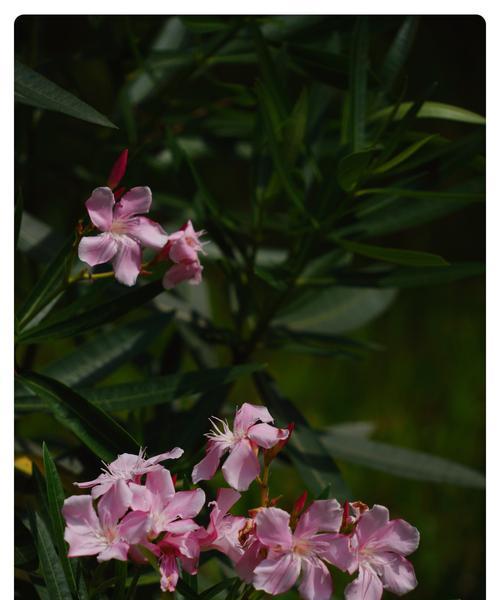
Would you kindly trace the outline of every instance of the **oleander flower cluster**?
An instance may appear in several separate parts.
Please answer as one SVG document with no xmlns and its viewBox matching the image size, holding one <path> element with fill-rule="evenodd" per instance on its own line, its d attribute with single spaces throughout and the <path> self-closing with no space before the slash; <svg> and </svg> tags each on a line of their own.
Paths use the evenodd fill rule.
<svg viewBox="0 0 500 600">
<path fill-rule="evenodd" d="M 265 407 L 245 403 L 236 411 L 232 430 L 226 421 L 212 420 L 213 430 L 207 434 L 206 456 L 192 470 L 192 483 L 213 478 L 225 454 L 222 475 L 230 487 L 218 489 L 215 500 L 207 503 L 204 490 L 185 481 L 182 489 L 177 489 L 176 478 L 162 463 L 180 458 L 183 452 L 179 447 L 148 459 L 142 450 L 139 455 L 123 454 L 104 468 L 95 480 L 74 484 L 91 493 L 69 497 L 64 503 L 63 514 L 66 522 L 65 539 L 69 545 L 68 557 L 95 556 L 99 562 L 113 559 L 143 564 L 155 561 L 162 591 L 174 591 L 183 571 L 192 575 L 197 573 L 201 552 L 217 550 L 230 560 L 238 577 L 244 582 L 271 595 L 280 595 L 296 585 L 303 600 L 328 600 L 333 594 L 332 572 L 334 568 L 355 576 L 345 589 L 345 600 L 381 600 L 384 589 L 400 596 L 414 589 L 417 583 L 413 567 L 406 557 L 417 549 L 419 542 L 419 531 L 402 519 L 390 519 L 388 509 L 378 504 L 370 508 L 362 502 L 345 502 L 343 506 L 335 499 L 316 499 L 307 505 L 307 494 L 303 493 L 288 511 L 277 505 L 285 502 L 279 497 L 270 499 L 268 482 L 270 465 L 291 438 L 293 427 L 280 428 L 273 426 L 273 418 Z M 240 516 L 230 511 L 253 482 L 261 489 L 261 505 Z M 198 518 L 203 511 L 207 512 L 204 526 Z"/>
<path fill-rule="evenodd" d="M 97 235 L 83 236 L 79 242 L 78 253 L 80 260 L 92 267 L 111 262 L 116 279 L 124 285 L 134 286 L 140 273 L 147 274 L 147 267 L 159 261 L 172 261 L 172 266 L 164 273 L 163 284 L 167 290 L 185 281 L 193 285 L 201 283 L 203 269 L 198 255 L 203 252 L 203 244 L 200 239 L 204 232 L 194 230 L 192 223 L 188 220 L 178 231 L 168 234 L 160 224 L 145 216 L 150 211 L 152 203 L 152 193 L 149 187 L 145 186 L 134 187 L 128 191 L 123 187 L 118 186 L 126 171 L 128 151 L 124 150 L 118 159 L 112 169 L 106 186 L 95 188 L 85 204 L 93 229 L 100 231 Z M 143 249 L 152 249 L 157 255 L 144 266 L 143 261 Z"/>
</svg>

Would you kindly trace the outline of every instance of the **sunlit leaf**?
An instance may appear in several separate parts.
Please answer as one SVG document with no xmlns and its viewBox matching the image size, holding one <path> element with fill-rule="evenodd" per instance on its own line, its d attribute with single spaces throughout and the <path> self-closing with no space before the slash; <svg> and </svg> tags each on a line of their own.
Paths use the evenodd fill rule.
<svg viewBox="0 0 500 600">
<path fill-rule="evenodd" d="M 463 108 L 439 102 L 428 101 L 424 103 L 417 114 L 417 118 L 423 118 L 440 119 L 456 121 L 473 124 L 484 125 L 486 121 L 485 117 Z M 411 108 L 412 102 L 403 102 L 400 106 L 395 116 L 396 120 L 402 119 L 408 112 Z M 387 107 L 370 116 L 370 120 L 377 120 L 387 117 L 392 111 L 392 107 Z"/>
</svg>

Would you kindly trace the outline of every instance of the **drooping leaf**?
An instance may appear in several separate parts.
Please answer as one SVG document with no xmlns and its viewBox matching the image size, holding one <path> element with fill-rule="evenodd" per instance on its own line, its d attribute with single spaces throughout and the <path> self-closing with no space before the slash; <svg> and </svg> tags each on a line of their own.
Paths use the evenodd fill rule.
<svg viewBox="0 0 500 600">
<path fill-rule="evenodd" d="M 67 318 L 59 320 L 58 315 L 20 334 L 18 341 L 25 343 L 38 343 L 51 339 L 72 336 L 87 332 L 106 323 L 113 321 L 151 300 L 163 291 L 162 280 L 158 280 L 124 293 L 119 297 Z"/>
<path fill-rule="evenodd" d="M 321 432 L 320 437 L 323 444 L 335 458 L 351 462 L 406 478 L 422 481 L 429 481 L 483 489 L 485 485 L 485 478 L 480 472 L 452 461 L 421 452 L 379 442 L 368 440 L 362 437 L 333 431 L 335 432 Z"/>
<path fill-rule="evenodd" d="M 263 367 L 257 364 L 244 364 L 232 367 L 215 368 L 159 377 L 152 377 L 140 382 L 131 382 L 95 388 L 76 388 L 77 393 L 101 409 L 111 412 L 126 410 L 132 410 L 137 408 L 169 403 L 183 396 L 197 394 L 211 391 L 222 385 L 229 384 L 239 378 L 251 374 Z M 26 393 L 21 387 L 16 390 L 15 403 L 16 411 L 50 410 L 50 403 L 43 398 L 37 398 Z"/>
<path fill-rule="evenodd" d="M 348 491 L 337 466 L 331 458 L 318 437 L 299 410 L 286 398 L 280 393 L 272 377 L 266 372 L 254 373 L 254 380 L 261 399 L 282 426 L 286 423 L 294 423 L 295 427 L 290 440 L 287 444 L 286 449 L 293 463 L 299 471 L 306 485 L 315 496 L 320 494 L 329 483 L 332 487 L 332 492 L 337 498 L 344 499 L 348 496 Z"/>
<path fill-rule="evenodd" d="M 82 386 L 94 381 L 98 381 L 129 360 L 144 349 L 148 347 L 167 326 L 172 319 L 173 313 L 159 314 L 114 328 L 112 331 L 100 333 L 68 354 L 53 362 L 42 370 L 43 374 L 56 379 L 70 387 Z"/>
<path fill-rule="evenodd" d="M 282 325 L 294 331 L 303 331 L 333 334 L 342 334 L 356 329 L 364 325 L 384 312 L 395 298 L 396 292 L 391 289 L 380 290 L 376 289 L 365 289 L 334 286 L 325 289 L 310 291 L 296 306 L 292 304 L 279 314 L 273 323 Z"/>
<path fill-rule="evenodd" d="M 439 102 L 426 101 L 417 113 L 417 118 L 423 118 L 440 119 L 456 121 L 473 124 L 482 125 L 486 123 L 485 117 L 463 108 Z M 402 119 L 412 107 L 412 102 L 403 102 L 400 106 L 396 113 L 394 118 L 398 120 Z M 370 120 L 376 120 L 386 118 L 392 111 L 394 107 L 390 106 L 383 109 L 371 115 Z"/>
<path fill-rule="evenodd" d="M 17 101 L 39 108 L 59 112 L 88 122 L 107 127 L 118 129 L 110 120 L 89 105 L 16 59 L 15 64 L 15 97 Z"/>
<path fill-rule="evenodd" d="M 434 134 L 423 138 L 415 142 L 393 157 L 381 165 L 380 165 L 373 170 L 373 174 L 381 174 L 391 170 L 420 150 L 423 146 L 436 137 Z"/>
<path fill-rule="evenodd" d="M 46 525 L 38 513 L 34 513 L 30 518 L 31 528 L 35 540 L 41 571 L 47 588 L 48 596 L 51 600 L 74 600 L 62 566 L 60 559 L 57 554 L 48 529 Z"/>
<path fill-rule="evenodd" d="M 406 266 L 419 267 L 438 267 L 447 266 L 448 264 L 442 257 L 430 253 L 410 250 L 381 247 L 343 239 L 337 239 L 337 243 L 350 252 L 378 260 Z"/>
<path fill-rule="evenodd" d="M 127 451 L 137 453 L 139 449 L 137 442 L 132 438 L 124 428 L 102 410 L 68 387 L 52 379 L 38 374 L 25 372 L 19 377 L 22 383 L 46 402 L 54 416 L 61 424 L 69 429 L 100 458 L 108 462 L 114 459 L 117 455 Z"/>
</svg>

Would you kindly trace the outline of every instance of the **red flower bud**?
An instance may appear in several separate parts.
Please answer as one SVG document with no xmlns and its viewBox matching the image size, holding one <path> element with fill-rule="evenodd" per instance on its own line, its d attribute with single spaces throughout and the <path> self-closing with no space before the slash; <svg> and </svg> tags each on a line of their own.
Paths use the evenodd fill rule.
<svg viewBox="0 0 500 600">
<path fill-rule="evenodd" d="M 124 149 L 114 164 L 109 175 L 107 184 L 109 188 L 113 190 L 117 187 L 124 175 L 126 170 L 128 157 L 128 149 Z"/>
</svg>

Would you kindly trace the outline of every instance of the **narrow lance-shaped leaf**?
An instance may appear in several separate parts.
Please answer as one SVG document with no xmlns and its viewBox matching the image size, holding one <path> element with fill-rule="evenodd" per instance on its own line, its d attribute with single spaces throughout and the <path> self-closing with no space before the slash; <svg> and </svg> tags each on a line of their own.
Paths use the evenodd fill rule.
<svg viewBox="0 0 500 600">
<path fill-rule="evenodd" d="M 163 291 L 162 281 L 158 280 L 125 293 L 118 297 L 91 308 L 81 313 L 59 320 L 57 315 L 49 321 L 45 321 L 38 325 L 24 332 L 19 337 L 17 341 L 27 343 L 36 343 L 51 339 L 72 336 L 87 332 L 106 323 L 111 322 L 135 309 L 149 301 Z"/>
<path fill-rule="evenodd" d="M 67 547 L 64 538 L 64 523 L 61 512 L 65 497 L 61 482 L 54 462 L 45 443 L 42 444 L 42 452 L 45 475 L 49 517 L 52 531 L 52 538 L 58 551 L 62 566 L 67 580 L 73 593 L 77 594 L 77 588 L 74 571 L 71 563 L 67 556 Z"/>
<path fill-rule="evenodd" d="M 99 457 L 108 462 L 120 454 L 127 451 L 137 453 L 139 446 L 123 427 L 103 411 L 68 387 L 50 378 L 34 373 L 23 373 L 20 377 L 21 382 L 45 401 L 58 421 L 70 430 Z"/>
<path fill-rule="evenodd" d="M 389 90 L 392 86 L 396 78 L 407 59 L 417 32 L 419 17 L 415 16 L 407 16 L 404 20 L 395 37 L 387 53 L 382 66 L 381 75 L 385 88 Z"/>
<path fill-rule="evenodd" d="M 254 380 L 258 391 L 264 403 L 280 423 L 295 423 L 295 429 L 286 447 L 292 461 L 299 471 L 305 483 L 315 496 L 320 494 L 328 484 L 332 484 L 332 491 L 337 498 L 344 499 L 348 496 L 348 491 L 336 464 L 323 446 L 317 435 L 310 427 L 305 418 L 300 412 L 288 399 L 281 395 L 272 377 L 266 371 L 254 374 Z"/>
<path fill-rule="evenodd" d="M 449 265 L 442 257 L 430 253 L 417 251 L 381 247 L 343 239 L 336 239 L 337 243 L 349 251 L 366 257 L 406 266 L 419 267 L 441 267 Z"/>
<path fill-rule="evenodd" d="M 15 99 L 21 102 L 39 108 L 59 112 L 88 122 L 107 127 L 118 129 L 110 120 L 89 105 L 40 74 L 16 60 L 15 65 Z"/>
<path fill-rule="evenodd" d="M 350 103 L 348 112 L 350 125 L 350 141 L 353 152 L 363 149 L 365 141 L 366 102 L 367 90 L 367 74 L 369 54 L 368 53 L 369 32 L 368 23 L 368 18 L 364 16 L 359 16 L 353 34 L 350 61 L 349 96 Z"/>
<path fill-rule="evenodd" d="M 321 441 L 333 457 L 405 478 L 477 488 L 485 488 L 485 479 L 482 473 L 452 461 L 425 453 L 384 443 L 368 440 L 356 435 L 350 435 L 333 427 L 328 431 L 319 433 Z"/>
<path fill-rule="evenodd" d="M 41 571 L 47 587 L 48 597 L 52 600 L 74 600 L 60 560 L 57 554 L 48 529 L 38 512 L 30 516 L 31 529 L 34 537 L 40 563 Z"/>
<path fill-rule="evenodd" d="M 436 135 L 431 135 L 425 137 L 422 139 L 415 142 L 393 157 L 373 170 L 373 174 L 381 174 L 391 170 L 405 161 L 418 151 L 430 141 L 436 137 Z"/>
<path fill-rule="evenodd" d="M 263 366 L 256 364 L 245 364 L 232 367 L 206 369 L 159 377 L 151 377 L 144 381 L 123 383 L 94 388 L 78 387 L 75 391 L 90 402 L 104 410 L 112 412 L 170 403 L 183 396 L 198 394 L 212 391 L 223 385 L 231 383 L 239 378 L 259 370 Z M 23 387 L 17 387 L 15 398 L 15 405 L 16 411 L 38 411 L 49 410 L 52 405 L 44 398 L 38 398 L 24 391 Z"/>
<path fill-rule="evenodd" d="M 485 117 L 474 112 L 463 108 L 439 102 L 428 101 L 423 103 L 417 114 L 417 118 L 423 118 L 440 119 L 456 121 L 473 124 L 484 125 L 486 121 Z M 395 120 L 399 120 L 405 117 L 405 116 L 411 108 L 413 104 L 412 102 L 403 102 L 400 106 L 395 115 Z M 377 120 L 387 117 L 392 111 L 394 107 L 390 106 L 380 110 L 370 116 L 370 120 Z"/>
</svg>

